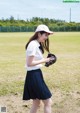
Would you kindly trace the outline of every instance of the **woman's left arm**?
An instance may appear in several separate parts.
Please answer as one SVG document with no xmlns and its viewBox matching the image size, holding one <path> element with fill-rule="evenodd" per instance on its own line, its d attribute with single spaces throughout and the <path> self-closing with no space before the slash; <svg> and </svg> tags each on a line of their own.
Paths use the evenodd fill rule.
<svg viewBox="0 0 80 113">
<path fill-rule="evenodd" d="M 47 58 L 44 58 L 40 60 L 34 60 L 34 56 L 28 56 L 27 65 L 29 66 L 33 66 L 47 62 L 49 62 L 49 61 L 53 59 L 51 57 Z"/>
</svg>

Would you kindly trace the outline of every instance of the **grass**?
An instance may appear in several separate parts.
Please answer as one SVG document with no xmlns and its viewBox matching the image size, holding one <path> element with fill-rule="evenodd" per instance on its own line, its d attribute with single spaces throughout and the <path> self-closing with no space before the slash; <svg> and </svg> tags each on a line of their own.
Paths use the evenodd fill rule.
<svg viewBox="0 0 80 113">
<path fill-rule="evenodd" d="M 58 89 L 63 92 L 70 92 L 74 90 L 79 91 L 80 85 L 80 33 L 78 32 L 55 32 L 54 35 L 50 36 L 50 48 L 51 52 L 55 54 L 57 57 L 57 62 L 53 65 L 48 68 L 44 67 L 45 68 L 42 68 L 44 74 L 44 78 L 47 84 L 51 90 L 56 89 Z M 21 93 L 23 92 L 24 80 L 25 80 L 26 72 L 25 63 L 26 59 L 25 52 L 25 45 L 30 37 L 34 34 L 32 33 L 0 33 L 0 96 L 2 95 L 15 94 L 16 92 Z M 43 56 L 46 56 L 46 52 L 45 55 Z"/>
</svg>

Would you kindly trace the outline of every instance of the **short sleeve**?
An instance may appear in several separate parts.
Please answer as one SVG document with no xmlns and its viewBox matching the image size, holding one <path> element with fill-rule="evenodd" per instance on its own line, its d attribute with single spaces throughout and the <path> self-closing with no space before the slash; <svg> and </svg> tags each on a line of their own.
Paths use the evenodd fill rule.
<svg viewBox="0 0 80 113">
<path fill-rule="evenodd" d="M 37 48 L 37 44 L 33 41 L 31 42 L 30 42 L 27 48 L 26 53 L 27 56 L 35 56 L 36 54 Z"/>
</svg>

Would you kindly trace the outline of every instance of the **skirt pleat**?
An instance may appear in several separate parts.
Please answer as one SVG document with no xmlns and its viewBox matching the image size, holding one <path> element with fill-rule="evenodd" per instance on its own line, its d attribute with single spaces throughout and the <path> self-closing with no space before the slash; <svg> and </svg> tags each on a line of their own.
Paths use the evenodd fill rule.
<svg viewBox="0 0 80 113">
<path fill-rule="evenodd" d="M 23 93 L 23 100 L 37 99 L 41 99 L 42 100 L 50 98 L 52 95 L 49 89 L 44 80 L 42 72 L 40 69 L 36 69 L 38 70 L 27 71 L 26 77 L 25 80 L 24 88 Z"/>
</svg>

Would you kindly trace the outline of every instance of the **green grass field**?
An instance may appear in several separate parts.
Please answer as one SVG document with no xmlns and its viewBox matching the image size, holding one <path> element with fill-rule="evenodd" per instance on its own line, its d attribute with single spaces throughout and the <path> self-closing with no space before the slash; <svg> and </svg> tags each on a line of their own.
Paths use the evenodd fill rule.
<svg viewBox="0 0 80 113">
<path fill-rule="evenodd" d="M 78 90 L 80 86 L 80 33 L 78 32 L 71 33 L 67 32 L 62 33 L 62 32 L 57 33 L 57 32 L 53 35 L 49 37 L 50 41 L 50 49 L 52 53 L 56 54 L 57 58 L 57 62 L 52 66 L 48 68 L 45 67 L 42 69 L 44 73 L 46 81 L 47 81 L 50 88 L 58 88 L 61 90 L 67 91 L 76 90 L 74 89 Z M 0 95 L 5 95 L 9 93 L 22 92 L 23 88 L 25 73 L 26 75 L 25 60 L 25 45 L 30 37 L 34 34 L 32 33 L 0 33 Z"/>
<path fill-rule="evenodd" d="M 53 35 L 49 37 L 50 41 L 50 48 L 51 52 L 55 54 L 57 57 L 57 62 L 53 65 L 48 68 L 44 67 L 42 69 L 44 74 L 44 78 L 51 91 L 55 90 L 59 90 L 64 94 L 70 93 L 75 91 L 80 93 L 80 32 L 55 32 L 54 35 Z M 23 91 L 24 82 L 26 74 L 25 61 L 26 61 L 25 50 L 25 45 L 30 37 L 34 34 L 32 33 L 0 33 L 0 96 L 11 95 L 18 93 L 22 95 Z M 48 53 L 45 53 L 44 57 L 46 57 L 46 54 Z M 57 112 L 55 113 L 59 113 L 61 112 Z M 79 112 L 74 112 L 77 113 Z M 79 104 L 80 106 L 80 103 Z"/>
</svg>

